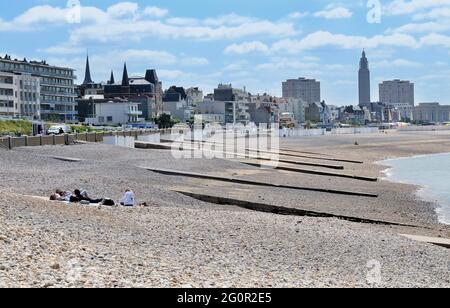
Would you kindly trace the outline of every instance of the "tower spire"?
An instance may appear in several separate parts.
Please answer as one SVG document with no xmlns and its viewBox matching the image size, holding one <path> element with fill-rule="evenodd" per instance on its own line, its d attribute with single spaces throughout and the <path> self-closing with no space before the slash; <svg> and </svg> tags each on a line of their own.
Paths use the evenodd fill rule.
<svg viewBox="0 0 450 308">
<path fill-rule="evenodd" d="M 85 78 L 83 83 L 84 85 L 93 83 L 91 76 L 90 67 L 89 59 L 89 55 L 87 55 L 86 61 Z"/>
<path fill-rule="evenodd" d="M 122 86 L 129 86 L 129 79 L 128 75 L 126 61 L 124 65 L 124 66 L 122 82 Z"/>
<path fill-rule="evenodd" d="M 116 84 L 115 83 L 114 73 L 113 70 L 111 70 L 111 74 L 109 82 L 110 85 Z"/>
<path fill-rule="evenodd" d="M 359 77 L 359 106 L 363 107 L 367 107 L 370 106 L 371 102 L 370 76 L 369 63 L 368 58 L 367 60 L 365 49 L 363 49 L 362 56 L 360 60 Z"/>
</svg>

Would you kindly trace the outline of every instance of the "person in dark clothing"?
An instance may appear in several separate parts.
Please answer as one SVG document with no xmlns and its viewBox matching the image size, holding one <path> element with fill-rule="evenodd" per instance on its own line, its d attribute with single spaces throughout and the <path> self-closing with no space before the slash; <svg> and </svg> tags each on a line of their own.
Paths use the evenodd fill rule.
<svg viewBox="0 0 450 308">
<path fill-rule="evenodd" d="M 64 201 L 72 203 L 78 203 L 80 200 L 70 192 L 65 191 L 58 189 L 55 194 L 53 194 L 50 198 L 50 200 L 57 201 Z"/>
<path fill-rule="evenodd" d="M 100 203 L 103 201 L 103 197 L 102 199 L 95 199 L 91 198 L 87 192 L 83 190 L 83 191 L 77 189 L 74 191 L 75 197 L 79 199 L 79 201 L 87 201 L 87 202 L 95 204 Z"/>
<path fill-rule="evenodd" d="M 59 131 L 60 136 L 61 135 L 65 134 L 64 130 L 62 129 L 64 128 L 60 128 Z"/>
</svg>

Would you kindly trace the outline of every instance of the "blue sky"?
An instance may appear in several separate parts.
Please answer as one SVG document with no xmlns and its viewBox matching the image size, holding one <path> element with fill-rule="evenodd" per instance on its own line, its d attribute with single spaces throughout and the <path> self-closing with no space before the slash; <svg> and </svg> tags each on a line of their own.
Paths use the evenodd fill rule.
<svg viewBox="0 0 450 308">
<path fill-rule="evenodd" d="M 209 93 L 219 82 L 232 83 L 237 87 L 246 87 L 251 92 L 281 95 L 281 82 L 288 78 L 306 77 L 319 79 L 322 84 L 322 96 L 328 103 L 340 105 L 357 103 L 357 74 L 359 58 L 363 47 L 367 51 L 372 73 L 372 101 L 378 100 L 378 82 L 390 79 L 406 79 L 416 83 L 416 102 L 438 101 L 450 105 L 450 0 L 356 0 L 352 1 L 248 0 L 194 0 L 134 1 L 126 2 L 107 0 L 94 1 L 80 0 L 81 8 L 77 6 L 77 0 L 27 0 L 14 2 L 0 0 L 0 53 L 28 59 L 45 59 L 51 64 L 68 66 L 77 69 L 77 76 L 83 77 L 86 52 L 89 50 L 94 81 L 105 81 L 113 68 L 118 80 L 121 75 L 123 62 L 127 61 L 130 75 L 143 75 L 147 68 L 156 68 L 166 88 L 172 85 L 199 86 Z"/>
</svg>

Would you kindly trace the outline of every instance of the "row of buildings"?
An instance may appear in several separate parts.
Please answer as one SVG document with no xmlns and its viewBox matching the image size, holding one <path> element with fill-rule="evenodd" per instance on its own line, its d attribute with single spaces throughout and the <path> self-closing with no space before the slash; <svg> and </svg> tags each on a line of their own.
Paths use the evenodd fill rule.
<svg viewBox="0 0 450 308">
<path fill-rule="evenodd" d="M 245 89 L 238 89 L 229 84 L 219 84 L 213 93 L 205 95 L 198 87 L 186 88 L 173 86 L 164 91 L 155 69 L 148 69 L 143 76 L 129 76 L 126 63 L 122 72 L 122 77 L 119 82 L 112 71 L 107 82 L 94 82 L 92 78 L 89 57 L 87 57 L 83 84 L 75 85 L 77 77 L 74 70 L 70 68 L 51 66 L 44 61 L 40 62 L 14 59 L 7 55 L 0 58 L 0 116 L 4 115 L 63 122 L 79 122 L 96 125 L 113 125 L 144 122 L 151 122 L 163 113 L 169 114 L 182 122 L 190 121 L 196 117 L 204 122 L 221 124 L 234 123 L 279 123 L 283 126 L 294 127 L 310 122 L 328 126 L 340 123 L 359 124 L 411 121 L 433 123 L 450 121 L 450 106 L 443 106 L 438 103 L 422 103 L 415 106 L 414 84 L 408 81 L 397 80 L 385 81 L 379 85 L 379 102 L 371 102 L 369 61 L 364 50 L 360 60 L 359 77 L 359 105 L 339 107 L 327 104 L 321 97 L 321 85 L 319 81 L 305 78 L 289 79 L 282 83 L 282 97 L 276 97 L 265 94 L 261 95 L 253 95 Z"/>
<path fill-rule="evenodd" d="M 366 117 L 366 121 L 400 121 L 422 123 L 444 123 L 450 121 L 450 106 L 446 105 L 442 105 L 437 102 L 425 103 L 421 103 L 416 106 L 415 99 L 415 89 L 414 84 L 409 81 L 396 79 L 396 80 L 385 81 L 379 84 L 379 101 L 374 103 L 371 99 L 371 84 L 369 64 L 365 51 L 363 51 L 360 61 L 359 76 L 359 107 L 367 112 L 370 117 Z"/>
</svg>

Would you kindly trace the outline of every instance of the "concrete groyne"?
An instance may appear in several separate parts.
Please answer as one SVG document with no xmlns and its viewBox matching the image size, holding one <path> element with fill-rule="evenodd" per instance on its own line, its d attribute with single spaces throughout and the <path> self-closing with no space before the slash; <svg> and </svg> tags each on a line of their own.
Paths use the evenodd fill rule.
<svg viewBox="0 0 450 308">
<path fill-rule="evenodd" d="M 57 145 L 67 145 L 79 142 L 91 142 L 89 143 L 103 142 L 104 138 L 110 136 L 133 137 L 137 138 L 142 135 L 161 134 L 165 134 L 167 130 L 134 130 L 132 131 L 119 131 L 99 132 L 75 133 L 60 135 L 44 135 L 32 136 L 10 137 L 4 137 L 0 138 L 0 147 L 3 148 L 11 149 L 19 147 L 34 146 Z"/>
</svg>

